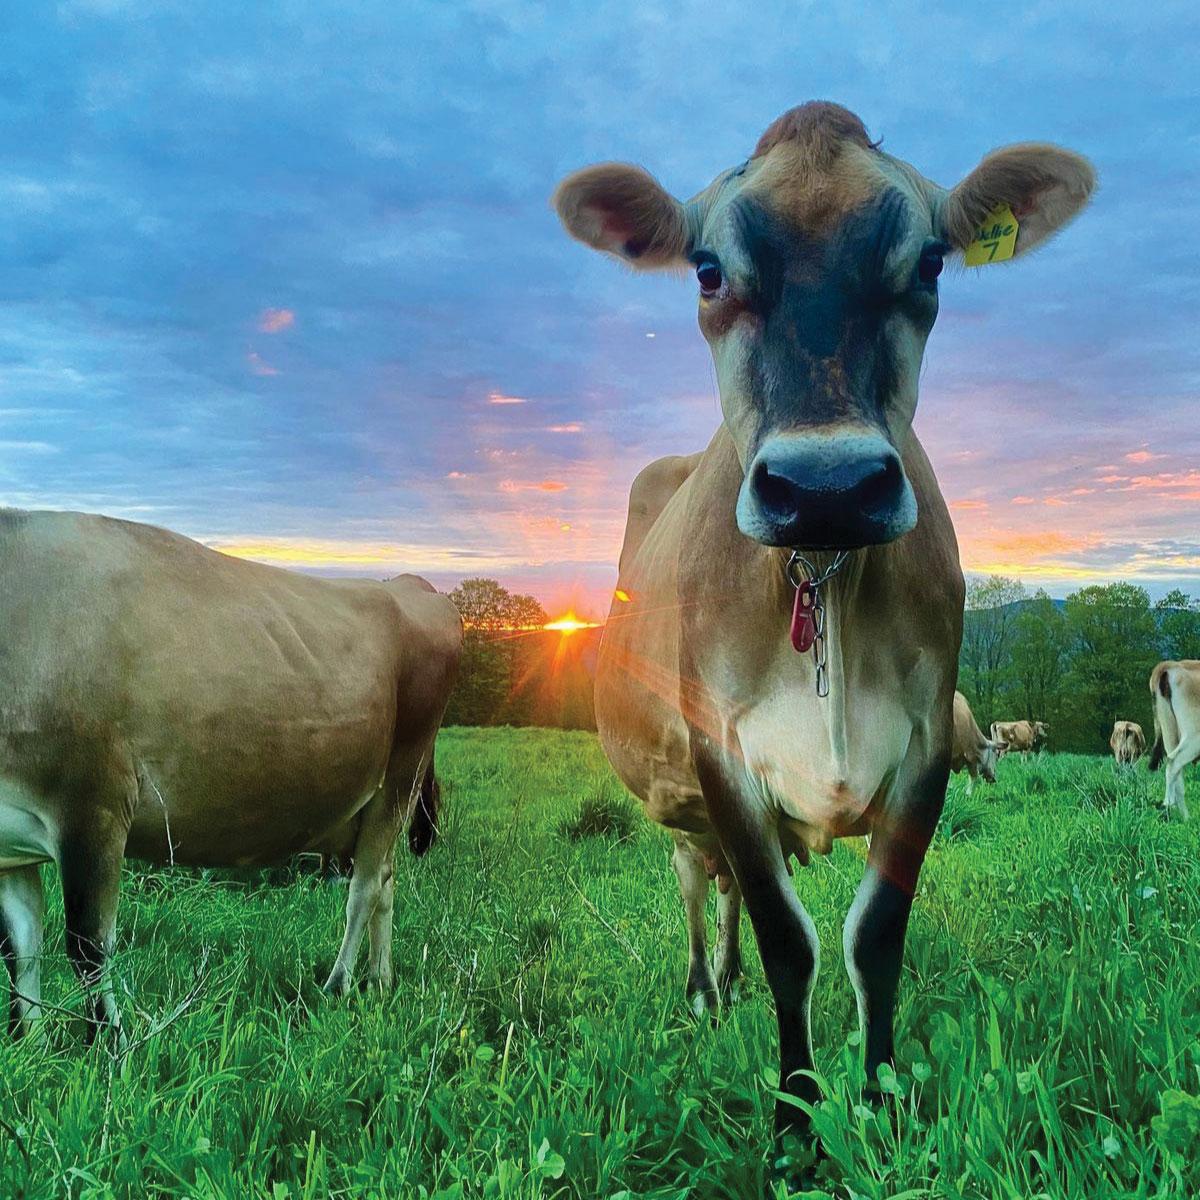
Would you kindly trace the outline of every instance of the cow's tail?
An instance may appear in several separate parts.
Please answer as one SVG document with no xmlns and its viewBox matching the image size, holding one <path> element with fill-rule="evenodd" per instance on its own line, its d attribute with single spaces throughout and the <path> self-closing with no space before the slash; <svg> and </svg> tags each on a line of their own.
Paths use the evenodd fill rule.
<svg viewBox="0 0 1200 1200">
<path fill-rule="evenodd" d="M 408 829 L 408 840 L 410 851 L 418 857 L 426 853 L 437 839 L 439 831 L 438 821 L 441 795 L 440 785 L 436 776 L 432 746 L 429 763 L 424 772 Z"/>
<path fill-rule="evenodd" d="M 1172 704 L 1172 690 L 1169 672 L 1165 664 L 1159 664 L 1151 674 L 1150 687 L 1154 700 L 1154 716 L 1155 740 L 1148 762 L 1148 768 L 1153 771 L 1159 767 L 1164 756 L 1166 740 L 1177 745 L 1179 738 L 1179 732 Z"/>
</svg>

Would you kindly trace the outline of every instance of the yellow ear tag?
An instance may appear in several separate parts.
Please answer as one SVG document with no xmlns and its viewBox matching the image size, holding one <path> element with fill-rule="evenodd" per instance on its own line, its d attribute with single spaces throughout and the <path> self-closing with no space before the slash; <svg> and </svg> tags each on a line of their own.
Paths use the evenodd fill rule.
<svg viewBox="0 0 1200 1200">
<path fill-rule="evenodd" d="M 1000 204 L 989 213 L 977 230 L 974 238 L 966 247 L 964 261 L 966 266 L 976 266 L 1008 260 L 1013 257 L 1019 226 L 1009 204 Z"/>
</svg>

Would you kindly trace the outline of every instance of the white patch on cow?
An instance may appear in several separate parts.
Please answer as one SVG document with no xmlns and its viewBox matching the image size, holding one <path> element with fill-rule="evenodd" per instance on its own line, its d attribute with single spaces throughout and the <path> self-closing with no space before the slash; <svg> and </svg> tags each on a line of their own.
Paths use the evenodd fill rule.
<svg viewBox="0 0 1200 1200">
<path fill-rule="evenodd" d="M 735 725 L 748 780 L 767 808 L 792 824 L 798 836 L 816 852 L 828 853 L 830 837 L 844 836 L 854 826 L 906 756 L 913 730 L 911 721 L 897 699 L 856 688 L 853 721 L 841 711 L 846 689 L 839 678 L 826 699 L 818 699 L 812 686 L 782 686 L 765 689 L 763 698 L 741 714 Z M 808 685 L 809 669 L 801 683 Z"/>
<path fill-rule="evenodd" d="M 55 832 L 39 813 L 36 798 L 24 788 L 12 781 L 0 777 L 0 870 L 52 861 L 55 857 Z"/>
</svg>

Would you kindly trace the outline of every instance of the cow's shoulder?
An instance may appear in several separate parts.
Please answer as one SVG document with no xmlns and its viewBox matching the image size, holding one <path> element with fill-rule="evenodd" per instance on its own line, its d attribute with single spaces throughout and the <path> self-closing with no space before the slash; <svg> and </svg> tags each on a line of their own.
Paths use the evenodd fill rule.
<svg viewBox="0 0 1200 1200">
<path fill-rule="evenodd" d="M 635 478 L 630 489 L 625 533 L 620 558 L 620 571 L 624 571 L 638 551 L 647 534 L 672 498 L 695 470 L 701 459 L 703 451 L 688 455 L 671 455 L 653 461 L 642 469 Z"/>
</svg>

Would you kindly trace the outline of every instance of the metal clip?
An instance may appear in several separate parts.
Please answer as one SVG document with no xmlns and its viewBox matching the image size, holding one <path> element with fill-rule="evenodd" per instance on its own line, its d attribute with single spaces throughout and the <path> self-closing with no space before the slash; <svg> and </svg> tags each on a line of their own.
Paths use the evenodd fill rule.
<svg viewBox="0 0 1200 1200">
<path fill-rule="evenodd" d="M 844 564 L 848 556 L 848 551 L 839 551 L 824 572 L 818 573 L 812 563 L 795 549 L 787 564 L 786 573 L 794 588 L 798 589 L 805 580 L 809 581 L 813 597 L 812 616 L 815 632 L 812 648 L 815 671 L 816 693 L 819 698 L 826 698 L 829 694 L 829 684 L 825 635 L 825 611 L 821 590 L 823 586 Z"/>
</svg>

